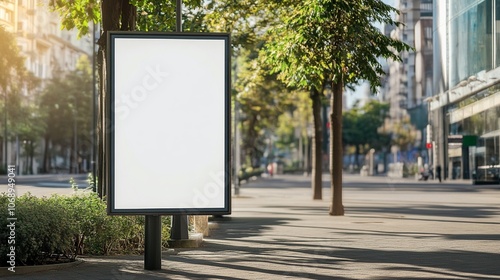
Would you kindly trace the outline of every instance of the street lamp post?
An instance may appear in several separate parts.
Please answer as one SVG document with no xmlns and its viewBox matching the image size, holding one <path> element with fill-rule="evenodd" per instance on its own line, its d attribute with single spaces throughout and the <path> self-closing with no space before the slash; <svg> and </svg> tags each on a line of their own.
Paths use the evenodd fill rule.
<svg viewBox="0 0 500 280">
<path fill-rule="evenodd" d="M 233 174 L 234 182 L 234 194 L 239 196 L 240 192 L 240 184 L 238 175 L 239 175 L 241 157 L 240 150 L 240 142 L 241 134 L 238 127 L 238 123 L 240 118 L 239 109 L 239 104 L 236 98 L 235 101 L 235 107 L 234 130 L 234 176 Z"/>
<path fill-rule="evenodd" d="M 77 118 L 76 109 L 75 107 L 74 122 L 74 137 L 73 142 L 74 140 L 73 153 L 73 159 L 74 165 L 73 163 L 75 173 L 79 173 L 78 159 L 78 155 L 77 146 L 78 148 L 77 141 Z"/>
<path fill-rule="evenodd" d="M 4 167 L 6 172 L 7 172 L 8 160 L 8 138 L 7 119 L 7 94 L 8 93 L 4 92 L 4 149 L 3 153 L 4 161 Z"/>
</svg>

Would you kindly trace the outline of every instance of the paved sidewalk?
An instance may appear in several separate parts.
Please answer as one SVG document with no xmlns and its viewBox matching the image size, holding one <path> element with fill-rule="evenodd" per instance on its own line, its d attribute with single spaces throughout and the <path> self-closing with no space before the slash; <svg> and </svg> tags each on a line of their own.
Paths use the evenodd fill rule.
<svg viewBox="0 0 500 280">
<path fill-rule="evenodd" d="M 142 256 L 128 256 L 92 258 L 88 257 L 80 264 L 58 270 L 47 271 L 13 277 L 2 277 L 2 279 L 190 279 L 500 279 L 500 186 L 475 186 L 462 182 L 446 182 L 441 184 L 427 181 L 393 180 L 383 177 L 363 177 L 346 175 L 344 179 L 344 204 L 347 215 L 334 217 L 328 215 L 328 200 L 330 192 L 326 182 L 322 201 L 313 201 L 308 178 L 300 176 L 287 176 L 283 175 L 251 182 L 241 187 L 241 196 L 233 198 L 233 214 L 215 221 L 218 226 L 206 240 L 202 248 L 164 251 L 161 271 L 144 271 Z"/>
</svg>

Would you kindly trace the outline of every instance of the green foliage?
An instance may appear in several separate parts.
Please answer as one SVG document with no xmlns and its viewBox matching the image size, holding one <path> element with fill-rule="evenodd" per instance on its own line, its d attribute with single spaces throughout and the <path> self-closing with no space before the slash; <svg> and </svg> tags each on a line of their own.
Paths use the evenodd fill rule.
<svg viewBox="0 0 500 280">
<path fill-rule="evenodd" d="M 37 93 L 33 90 L 39 85 L 39 80 L 31 73 L 27 72 L 24 66 L 24 58 L 20 55 L 15 38 L 10 33 L 6 32 L 3 26 L 0 26 L 0 65 L 0 94 L 4 97 L 0 99 L 0 115 L 6 118 L 1 122 L 2 132 L 5 128 L 7 135 L 1 133 L 2 141 L 6 137 L 11 141 L 17 138 L 23 146 L 26 156 L 30 158 L 34 157 L 36 149 L 36 144 L 45 129 L 45 125 L 42 121 L 37 104 L 33 102 L 25 102 L 23 94 L 23 90 L 27 90 L 31 93 Z M 31 160 L 30 164 L 25 166 L 27 172 L 32 172 Z"/>
<path fill-rule="evenodd" d="M 387 37 L 378 30 L 373 24 L 377 22 L 393 25 L 402 24 L 391 19 L 391 13 L 398 11 L 378 0 L 364 0 L 360 1 L 340 0 L 333 1 L 321 0 L 306 0 L 281 8 L 279 15 L 282 24 L 269 29 L 270 38 L 262 56 L 263 60 L 287 85 L 307 89 L 315 88 L 321 92 L 326 81 L 345 84 L 355 84 L 362 80 L 368 80 L 373 88 L 380 85 L 380 77 L 384 72 L 379 61 L 379 57 L 400 61 L 401 59 L 396 53 L 411 49 L 408 45 Z"/>
<path fill-rule="evenodd" d="M 277 18 L 272 16 L 272 12 L 277 5 L 272 1 L 251 1 L 215 0 L 204 1 L 203 8 L 207 11 L 204 20 L 210 31 L 215 32 L 226 32 L 231 34 L 231 40 L 233 47 L 234 54 L 239 55 L 241 51 L 248 50 L 254 50 L 260 48 L 259 44 L 262 40 L 266 28 Z"/>
<path fill-rule="evenodd" d="M 86 189 L 91 191 L 96 192 L 97 188 L 98 180 L 97 176 L 95 176 L 91 173 L 88 173 L 87 180 L 86 179 L 88 186 Z"/>
<path fill-rule="evenodd" d="M 74 258 L 72 247 L 72 231 L 71 226 L 66 226 L 72 224 L 70 217 L 66 215 L 65 210 L 54 203 L 54 199 L 50 200 L 46 199 L 41 199 L 28 195 L 17 198 L 16 203 L 15 239 L 16 257 L 17 265 L 41 264 L 45 263 L 54 254 L 63 254 L 70 258 Z M 5 241 L 9 233 L 6 227 L 2 227 L 0 231 L 0 239 Z M 3 209 L 7 209 L 7 196 L 3 194 L 0 198 L 0 204 Z M 1 256 L 3 266 L 6 262 L 6 252 L 2 249 Z M 1 220 L 7 221 L 7 213 L 5 210 L 1 212 Z"/>
<path fill-rule="evenodd" d="M 2 42 L 0 45 L 0 93 L 4 94 L 9 88 L 14 87 L 21 81 L 25 74 L 24 62 L 24 58 L 20 56 L 16 41 L 13 35 L 5 30 L 5 28 L 0 24 L 0 42 Z"/>
<path fill-rule="evenodd" d="M 137 7 L 137 16 L 136 29 L 142 31 L 153 31 L 176 32 L 176 0 L 166 1 L 131 0 L 131 3 Z M 202 0 L 182 0 L 183 8 L 182 18 L 183 24 L 183 31 L 196 32 L 200 32 L 207 31 L 207 27 L 204 20 L 205 14 L 205 10 L 201 8 L 202 4 Z"/>
<path fill-rule="evenodd" d="M 367 150 L 360 150 L 360 152 L 366 153 L 370 148 L 380 149 L 380 148 L 389 146 L 389 134 L 381 132 L 380 129 L 386 120 L 389 109 L 389 104 L 371 100 L 361 108 L 355 106 L 350 110 L 343 113 L 343 141 L 344 145 L 358 146 L 358 148 L 367 147 Z"/>
<path fill-rule="evenodd" d="M 15 133 L 19 138 L 18 139 L 31 146 L 25 148 L 31 155 L 34 151 L 35 146 L 30 145 L 36 145 L 37 140 L 42 136 L 47 126 L 47 125 L 43 120 L 43 116 L 41 115 L 39 105 L 35 103 L 21 105 L 17 112 L 18 116 L 14 116 L 14 114 L 9 114 L 8 120 L 12 122 L 9 127 L 12 135 Z"/>
<path fill-rule="evenodd" d="M 86 35 L 89 31 L 89 23 L 93 22 L 97 23 L 101 21 L 100 0 L 50 0 L 49 5 L 52 9 L 60 14 L 62 19 L 61 25 L 66 29 L 70 30 L 74 28 L 78 30 L 80 36 Z"/>
<path fill-rule="evenodd" d="M 89 155 L 92 144 L 93 130 L 92 120 L 93 108 L 93 100 L 92 75 L 90 61 L 83 55 L 78 61 L 76 69 L 68 73 L 59 72 L 54 78 L 50 79 L 41 93 L 40 102 L 40 112 L 41 118 L 46 125 L 44 132 L 45 141 L 50 141 L 53 145 L 63 149 L 69 148 L 73 151 L 72 155 L 76 154 L 80 156 Z M 50 154 L 57 152 L 53 149 L 45 151 L 45 157 L 50 158 Z M 74 148 L 75 132 L 77 140 L 77 149 L 75 154 Z M 44 166 L 43 170 L 48 171 L 49 166 Z"/>
<path fill-rule="evenodd" d="M 80 254 L 100 255 L 118 253 L 141 253 L 144 249 L 144 216 L 108 216 L 106 210 L 106 202 L 99 198 L 96 193 L 88 193 L 70 196 L 55 196 L 39 198 L 29 194 L 16 198 L 16 219 L 15 240 L 17 265 L 35 265 L 53 262 L 59 259 L 73 260 Z M 170 217 L 163 217 L 163 243 L 165 244 L 169 236 L 170 226 Z M 5 245 L 10 230 L 4 225 L 0 230 L 0 239 Z M 6 264 L 7 246 L 0 246 L 0 261 L 4 267 Z M 0 197 L 0 205 L 1 209 L 7 209 L 8 197 L 4 192 Z M 0 211 L 0 220 L 7 221 L 7 211 Z"/>
<path fill-rule="evenodd" d="M 62 27 L 69 30 L 75 28 L 79 31 L 79 37 L 88 34 L 90 30 L 88 25 L 92 22 L 98 23 L 102 22 L 104 15 L 108 21 L 112 18 L 116 17 L 122 11 L 114 10 L 110 14 L 102 15 L 101 4 L 102 1 L 94 0 L 51 0 L 48 5 L 62 16 Z M 137 30 L 144 31 L 175 31 L 175 19 L 176 0 L 165 1 L 159 0 L 131 0 L 130 3 L 136 7 L 136 26 Z M 187 31 L 205 31 L 206 27 L 203 23 L 204 14 L 200 8 L 202 4 L 200 0 L 183 0 L 183 28 Z M 115 5 L 116 10 L 121 5 Z M 112 1 L 119 2 L 121 1 L 109 0 L 107 2 Z"/>
<path fill-rule="evenodd" d="M 398 120 L 392 120 L 392 125 L 389 130 L 392 135 L 391 143 L 398 146 L 402 151 L 410 150 L 417 138 L 417 130 L 414 125 L 411 124 L 410 117 L 406 115 L 402 118 Z"/>
<path fill-rule="evenodd" d="M 242 112 L 242 116 L 240 120 L 240 126 L 243 138 L 243 146 L 244 154 L 248 163 L 257 163 L 263 155 L 264 151 L 267 147 L 266 142 L 269 136 L 269 132 L 274 130 L 277 125 L 279 116 L 292 108 L 291 100 L 285 97 L 290 93 L 281 82 L 277 81 L 275 75 L 269 75 L 258 63 L 257 57 L 258 53 L 244 50 L 238 61 L 239 65 L 237 75 L 238 78 L 234 86 L 236 91 L 239 92 L 236 96 L 239 103 L 239 107 Z"/>
<path fill-rule="evenodd" d="M 309 97 L 309 93 L 302 91 L 291 91 L 286 98 L 291 105 L 288 111 L 283 112 L 278 118 L 275 131 L 277 138 L 274 143 L 277 148 L 282 151 L 290 151 L 295 148 L 298 148 L 300 137 L 306 142 L 308 137 L 307 132 L 309 126 L 310 128 L 312 121 L 312 111 L 311 100 Z"/>
</svg>

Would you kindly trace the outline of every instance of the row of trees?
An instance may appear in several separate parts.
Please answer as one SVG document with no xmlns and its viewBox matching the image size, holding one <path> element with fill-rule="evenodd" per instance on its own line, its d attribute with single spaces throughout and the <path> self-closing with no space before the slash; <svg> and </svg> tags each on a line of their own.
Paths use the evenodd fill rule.
<svg viewBox="0 0 500 280">
<path fill-rule="evenodd" d="M 26 158 L 23 173 L 34 174 L 34 160 L 38 150 L 43 152 L 43 160 L 40 171 L 49 173 L 55 164 L 53 160 L 55 156 L 65 156 L 66 151 L 71 150 L 70 170 L 74 170 L 77 163 L 77 158 L 90 158 L 89 152 L 91 148 L 92 120 L 92 76 L 90 62 L 84 57 L 79 61 L 75 70 L 69 73 L 65 73 L 57 69 L 53 69 L 54 77 L 46 81 L 41 81 L 30 72 L 25 69 L 24 59 L 19 52 L 14 36 L 0 26 L 0 64 L 0 93 L 2 94 L 1 121 L 3 145 L 2 149 L 4 157 L 7 152 L 7 142 L 17 142 L 20 146 L 18 150 Z M 40 139 L 44 139 L 44 147 L 40 147 Z M 7 158 L 5 164 L 10 163 Z"/>
<path fill-rule="evenodd" d="M 324 90 L 327 85 L 334 91 L 329 101 L 334 112 L 329 116 L 331 141 L 332 199 L 330 215 L 343 215 L 342 196 L 342 98 L 344 87 L 354 85 L 363 80 L 369 81 L 373 90 L 380 85 L 380 76 L 384 74 L 379 58 L 400 60 L 398 53 L 409 50 L 409 46 L 385 36 L 372 24 L 377 23 L 396 25 L 402 24 L 391 19 L 391 14 L 398 11 L 379 0 L 346 1 L 308 0 L 304 1 L 288 0 L 283 1 L 269 0 L 252 2 L 227 0 L 213 1 L 184 1 L 183 30 L 191 31 L 231 32 L 232 38 L 234 61 L 238 61 L 234 72 L 237 76 L 234 93 L 241 103 L 244 111 L 243 130 L 245 137 L 246 154 L 250 157 L 259 157 L 256 149 L 263 130 L 275 126 L 275 120 L 284 112 L 294 109 L 298 105 L 289 103 L 293 92 L 307 92 L 312 102 L 313 122 L 313 199 L 321 199 L 322 129 L 320 113 Z M 82 34 L 88 32 L 88 21 L 101 22 L 103 32 L 118 30 L 174 31 L 174 1 L 102 0 L 99 7 L 96 0 L 62 0 L 52 2 L 53 7 L 65 17 L 63 25 L 68 28 L 77 27 Z M 105 74 L 106 43 L 103 35 L 99 41 L 100 46 L 98 63 L 100 71 L 100 105 L 106 94 L 103 84 Z M 100 141 L 100 167 L 106 167 L 102 137 Z M 101 184 L 98 188 L 100 195 L 106 195 Z M 98 176 L 106 181 L 102 169 Z"/>
<path fill-rule="evenodd" d="M 69 164 L 69 172 L 78 172 L 79 160 L 86 159 L 88 163 L 91 159 L 91 155 L 94 135 L 93 118 L 93 95 L 92 70 L 90 62 L 86 57 L 82 57 L 78 62 L 75 70 L 67 73 L 59 71 L 55 71 L 55 76 L 46 83 L 39 98 L 39 107 L 43 121 L 46 126 L 41 135 L 44 139 L 42 172 L 49 172 L 55 163 L 52 161 L 55 155 L 64 154 L 64 151 L 70 151 Z"/>
<path fill-rule="evenodd" d="M 4 27 L 0 25 L 0 40 L 3 44 L 0 44 L 0 90 L 2 106 L 1 108 L 2 112 L 1 116 L 2 120 L 1 124 L 2 128 L 2 153 L 5 158 L 5 152 L 7 148 L 8 131 L 8 127 L 13 127 L 14 123 L 10 122 L 13 116 L 19 114 L 18 105 L 19 98 L 18 96 L 19 86 L 23 80 L 23 77 L 26 75 L 24 67 L 24 60 L 20 55 L 14 37 L 10 33 L 6 31 Z M 4 164 L 1 169 L 6 169 L 6 161 Z M 1 170 L 4 172 L 7 170 Z"/>
<path fill-rule="evenodd" d="M 397 120 L 391 120 L 389 114 L 389 103 L 380 102 L 374 98 L 361 105 L 358 100 L 349 110 L 343 112 L 342 123 L 343 128 L 342 135 L 343 151 L 348 154 L 354 155 L 355 165 L 359 167 L 362 164 L 358 161 L 361 155 L 366 155 L 372 148 L 383 153 L 390 151 L 392 146 L 400 147 L 403 151 L 411 149 L 414 145 L 416 140 L 416 130 L 407 117 Z M 279 115 L 275 131 L 277 138 L 276 145 L 281 149 L 288 150 L 290 146 L 297 147 L 297 142 L 301 142 L 304 144 L 308 141 L 310 136 L 305 132 L 297 134 L 297 128 L 306 127 L 311 123 L 311 112 L 309 96 L 305 97 L 304 92 L 297 92 L 300 94 L 290 94 L 289 98 L 298 107 L 292 107 L 292 110 Z M 324 107 L 326 101 L 323 99 L 323 111 L 328 109 Z M 324 127 L 328 127 L 328 124 L 322 123 Z M 324 123 L 329 120 L 322 119 Z M 305 166 L 304 171 L 308 169 Z"/>
</svg>

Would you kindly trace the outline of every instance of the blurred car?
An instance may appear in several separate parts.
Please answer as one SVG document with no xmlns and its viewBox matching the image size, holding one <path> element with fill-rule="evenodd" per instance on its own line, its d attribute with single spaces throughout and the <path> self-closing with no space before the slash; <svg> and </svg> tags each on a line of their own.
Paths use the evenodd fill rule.
<svg viewBox="0 0 500 280">
<path fill-rule="evenodd" d="M 478 166 L 472 175 L 473 183 L 474 184 L 500 184 L 500 166 L 498 165 L 492 165 L 488 166 Z"/>
</svg>

